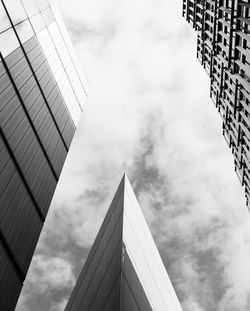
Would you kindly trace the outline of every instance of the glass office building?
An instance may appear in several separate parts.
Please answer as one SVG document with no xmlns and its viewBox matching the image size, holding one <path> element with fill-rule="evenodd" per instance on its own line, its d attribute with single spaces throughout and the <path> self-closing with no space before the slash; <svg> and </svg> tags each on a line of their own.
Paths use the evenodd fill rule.
<svg viewBox="0 0 250 311">
<path fill-rule="evenodd" d="M 136 311 L 181 311 L 182 309 L 147 225 L 129 181 L 125 175 L 122 180 L 107 213 L 86 261 L 78 280 L 67 305 L 65 311 Z"/>
<path fill-rule="evenodd" d="M 245 193 L 248 209 L 250 205 L 250 101 L 250 4 L 249 0 L 183 0 L 183 15 L 198 33 L 197 48 L 197 57 L 209 75 L 211 83 L 210 91 L 210 95 L 222 118 L 223 122 L 223 134 L 225 139 L 232 151 L 234 157 L 235 169 L 240 180 L 245 189 Z"/>
<path fill-rule="evenodd" d="M 25 277 L 61 171 L 75 131 L 86 97 L 87 82 L 80 70 L 80 66 L 56 7 L 45 0 L 0 0 L 0 7 L 0 309 L 5 311 L 14 310 Z"/>
</svg>

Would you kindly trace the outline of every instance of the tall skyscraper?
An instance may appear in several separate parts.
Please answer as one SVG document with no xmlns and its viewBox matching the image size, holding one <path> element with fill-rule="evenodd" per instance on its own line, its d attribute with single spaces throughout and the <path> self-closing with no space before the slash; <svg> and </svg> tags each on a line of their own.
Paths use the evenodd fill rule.
<svg viewBox="0 0 250 311">
<path fill-rule="evenodd" d="M 56 8 L 46 0 L 0 0 L 0 7 L 0 307 L 1 311 L 9 311 L 14 309 L 24 280 L 58 180 L 86 97 L 86 90 L 87 82 L 81 72 L 79 64 L 64 26 Z"/>
<path fill-rule="evenodd" d="M 137 311 L 141 310 L 146 311 L 181 311 L 182 309 L 152 237 L 130 184 L 125 174 L 124 175 L 99 231 L 74 289 L 67 305 L 65 311 Z"/>
<path fill-rule="evenodd" d="M 245 189 L 245 193 L 248 209 L 250 202 L 250 93 L 250 4 L 249 0 L 244 0 L 240 1 L 236 0 L 183 0 L 183 15 L 198 33 L 197 48 L 197 57 L 209 75 L 211 83 L 210 95 L 222 118 L 223 122 L 223 134 L 225 139 L 232 151 L 234 157 L 235 169 Z"/>
</svg>

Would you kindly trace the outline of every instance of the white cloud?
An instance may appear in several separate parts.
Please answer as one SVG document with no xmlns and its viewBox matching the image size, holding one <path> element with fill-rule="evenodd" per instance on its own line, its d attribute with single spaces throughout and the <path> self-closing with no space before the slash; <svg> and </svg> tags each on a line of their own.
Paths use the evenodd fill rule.
<svg viewBox="0 0 250 311">
<path fill-rule="evenodd" d="M 36 254 L 33 258 L 28 277 L 25 282 L 24 288 L 17 305 L 16 310 L 20 311 L 47 310 L 58 310 L 63 311 L 62 307 L 65 301 L 65 293 L 72 288 L 76 281 L 75 277 L 73 273 L 72 264 L 68 260 L 63 258 L 62 253 L 57 257 L 50 257 L 43 254 Z M 58 303 L 58 294 L 61 300 Z"/>
<path fill-rule="evenodd" d="M 71 286 L 75 283 L 75 279 L 72 270 L 71 264 L 64 259 L 59 257 L 49 258 L 43 255 L 34 255 L 30 273 L 31 276 L 29 280 L 29 284 L 41 293 L 45 293 L 45 292 L 50 290 L 50 288 L 55 288 L 59 289 L 65 287 Z"/>
<path fill-rule="evenodd" d="M 183 300 L 182 308 L 183 306 L 183 310 L 187 310 L 200 311 L 205 311 L 193 297 L 191 297 L 187 298 L 184 302 Z"/>
</svg>

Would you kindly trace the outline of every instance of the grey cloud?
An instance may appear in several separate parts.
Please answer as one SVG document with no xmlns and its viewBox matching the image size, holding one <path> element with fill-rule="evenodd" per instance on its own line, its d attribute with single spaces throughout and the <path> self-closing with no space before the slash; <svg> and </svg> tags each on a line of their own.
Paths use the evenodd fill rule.
<svg viewBox="0 0 250 311">
<path fill-rule="evenodd" d="M 73 42 L 76 43 L 83 40 L 100 40 L 104 45 L 109 43 L 113 38 L 116 34 L 116 28 L 114 24 L 102 22 L 97 25 L 90 25 L 86 22 L 80 20 L 76 20 L 71 18 L 66 20 L 67 29 L 71 34 Z"/>
<path fill-rule="evenodd" d="M 91 206 L 100 206 L 102 202 L 104 202 L 107 196 L 107 188 L 105 192 L 105 189 L 86 189 L 84 193 L 79 195 L 76 199 L 77 201 L 81 201 L 86 199 L 87 198 Z"/>
<path fill-rule="evenodd" d="M 45 255 L 41 255 L 37 254 L 34 258 L 30 269 L 31 271 L 31 275 L 23 292 L 23 298 L 20 305 L 17 308 L 18 311 L 29 310 L 49 310 L 51 306 L 54 302 L 60 302 L 62 299 L 62 297 L 68 297 L 72 288 L 75 283 L 75 278 L 72 272 L 72 267 L 70 262 L 66 260 L 59 257 L 49 257 Z"/>
<path fill-rule="evenodd" d="M 175 196 L 176 190 L 171 182 L 174 178 L 159 167 L 157 162 L 154 159 L 155 148 L 157 147 L 157 141 L 154 136 L 160 124 L 159 120 L 160 116 L 156 113 L 156 117 L 153 115 L 149 115 L 139 143 L 133 164 L 130 170 L 130 175 L 134 181 L 134 186 L 141 202 L 141 205 L 149 221 L 166 266 L 180 299 L 187 308 L 193 307 L 198 310 L 207 310 L 216 311 L 225 294 L 229 286 L 224 277 L 226 269 L 228 269 L 226 262 L 222 260 L 224 249 L 224 238 L 229 238 L 230 227 L 227 218 L 224 219 L 217 216 L 206 217 L 201 215 L 200 222 L 194 222 L 187 233 L 179 222 L 180 216 L 188 222 L 194 218 L 194 213 L 200 212 L 193 209 L 194 204 L 199 204 L 196 196 L 192 193 L 184 193 L 184 196 Z M 180 258 L 184 258 L 185 266 L 190 262 L 193 272 L 192 277 L 188 277 L 180 266 Z M 207 188 L 207 191 L 211 197 L 217 196 L 218 189 L 212 188 Z M 163 137 L 157 135 L 159 144 Z M 158 129 L 160 133 L 166 133 L 165 130 Z M 178 190 L 179 195 L 182 189 Z M 220 202 L 220 197 L 216 199 Z M 188 261 L 185 260 L 188 256 Z"/>
</svg>

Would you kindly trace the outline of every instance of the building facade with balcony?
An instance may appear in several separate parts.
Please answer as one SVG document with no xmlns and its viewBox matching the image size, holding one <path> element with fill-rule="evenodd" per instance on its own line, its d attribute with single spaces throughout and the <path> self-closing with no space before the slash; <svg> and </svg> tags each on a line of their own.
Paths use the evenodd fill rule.
<svg viewBox="0 0 250 311">
<path fill-rule="evenodd" d="M 197 57 L 207 72 L 210 78 L 210 96 L 222 118 L 223 124 L 223 134 L 227 143 L 231 149 L 234 158 L 235 170 L 241 182 L 245 189 L 245 193 L 248 210 L 250 205 L 250 0 L 183 0 L 183 16 L 192 26 L 198 35 L 197 42 Z"/>
</svg>

